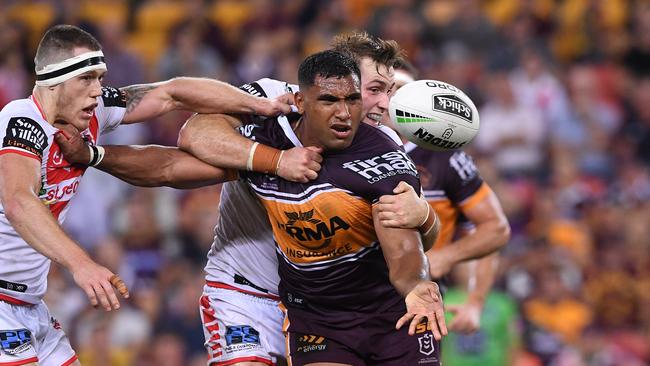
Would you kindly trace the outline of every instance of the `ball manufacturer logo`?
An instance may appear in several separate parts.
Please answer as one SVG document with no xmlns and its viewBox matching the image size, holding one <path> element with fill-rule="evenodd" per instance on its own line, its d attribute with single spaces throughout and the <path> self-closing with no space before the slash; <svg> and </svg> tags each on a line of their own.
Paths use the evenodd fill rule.
<svg viewBox="0 0 650 366">
<path fill-rule="evenodd" d="M 468 105 L 458 97 L 454 95 L 448 94 L 450 95 L 433 95 L 433 110 L 455 115 L 471 123 L 473 119 L 473 112 L 470 106 Z"/>
<path fill-rule="evenodd" d="M 452 135 L 446 130 L 452 130 L 450 129 L 445 130 L 442 137 L 438 137 L 422 128 L 420 128 L 413 133 L 413 138 L 414 137 L 421 141 L 426 142 L 435 147 L 446 149 L 457 149 L 463 146 L 467 143 L 466 141 L 462 142 L 454 142 L 447 139 Z M 447 137 L 444 136 L 447 135 Z"/>
</svg>

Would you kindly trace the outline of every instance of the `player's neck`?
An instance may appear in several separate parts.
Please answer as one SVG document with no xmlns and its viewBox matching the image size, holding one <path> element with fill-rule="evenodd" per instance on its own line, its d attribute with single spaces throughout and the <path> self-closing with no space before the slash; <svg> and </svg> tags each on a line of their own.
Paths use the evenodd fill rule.
<svg viewBox="0 0 650 366">
<path fill-rule="evenodd" d="M 33 91 L 33 98 L 35 102 L 38 106 L 45 119 L 48 123 L 52 125 L 55 123 L 58 116 L 57 110 L 56 95 L 51 91 L 44 87 L 35 87 Z"/>
<path fill-rule="evenodd" d="M 304 117 L 301 117 L 292 127 L 294 132 L 296 136 L 303 146 L 314 146 L 321 147 L 320 143 L 316 136 L 311 136 L 310 131 L 306 128 L 307 124 L 303 120 Z"/>
</svg>

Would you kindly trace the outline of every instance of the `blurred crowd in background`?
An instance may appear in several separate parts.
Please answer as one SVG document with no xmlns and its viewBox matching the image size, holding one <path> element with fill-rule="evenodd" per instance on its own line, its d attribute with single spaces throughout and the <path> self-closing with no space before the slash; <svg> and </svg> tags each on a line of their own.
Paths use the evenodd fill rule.
<svg viewBox="0 0 650 366">
<path fill-rule="evenodd" d="M 616 0 L 171 0 L 18 1 L 0 0 L 0 106 L 30 94 L 33 86 L 33 57 L 37 43 L 47 26 L 60 23 L 76 24 L 96 36 L 102 43 L 109 70 L 103 84 L 116 87 L 183 76 L 201 76 L 221 79 L 236 85 L 267 76 L 296 83 L 297 66 L 305 55 L 327 48 L 334 35 L 359 28 L 381 37 L 398 41 L 419 73 L 418 78 L 444 80 L 464 90 L 480 109 L 481 125 L 477 138 L 468 148 L 486 181 L 495 189 L 512 225 L 513 236 L 503 253 L 495 292 L 511 310 L 498 312 L 487 306 L 484 321 L 499 316 L 512 333 L 503 334 L 503 352 L 512 354 L 512 365 L 543 365 L 636 366 L 650 363 L 650 1 Z M 118 272 L 128 283 L 133 297 L 114 313 L 93 309 L 65 271 L 53 264 L 46 301 L 63 326 L 85 366 L 205 365 L 205 357 L 198 303 L 203 283 L 203 268 L 218 214 L 219 186 L 187 191 L 133 187 L 90 168 L 70 211 L 65 227 L 99 262 Z M 105 137 L 101 144 L 176 144 L 178 130 L 189 114 L 174 113 L 160 119 L 123 127 Z M 454 338 L 455 345 L 481 358 L 481 335 Z"/>
</svg>

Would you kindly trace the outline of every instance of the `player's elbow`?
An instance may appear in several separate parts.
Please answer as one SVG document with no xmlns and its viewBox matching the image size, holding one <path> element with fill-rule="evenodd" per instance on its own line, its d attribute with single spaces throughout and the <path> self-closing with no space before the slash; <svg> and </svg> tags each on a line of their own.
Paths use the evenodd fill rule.
<svg viewBox="0 0 650 366">
<path fill-rule="evenodd" d="M 26 205 L 25 200 L 29 198 L 23 193 L 7 194 L 4 189 L 0 194 L 0 198 L 2 203 L 2 207 L 5 215 L 9 222 L 13 222 L 18 219 L 25 216 L 27 212 L 25 208 Z"/>
<path fill-rule="evenodd" d="M 509 241 L 511 236 L 511 228 L 507 218 L 503 217 L 494 224 L 493 230 L 495 239 L 494 241 L 497 246 L 496 250 L 504 247 Z"/>
</svg>

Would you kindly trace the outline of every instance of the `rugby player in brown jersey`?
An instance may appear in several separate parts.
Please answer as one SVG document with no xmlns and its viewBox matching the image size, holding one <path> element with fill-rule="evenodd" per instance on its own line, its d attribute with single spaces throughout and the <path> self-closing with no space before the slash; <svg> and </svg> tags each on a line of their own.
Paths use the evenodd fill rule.
<svg viewBox="0 0 650 366">
<path fill-rule="evenodd" d="M 323 149 L 324 158 L 319 176 L 308 183 L 294 183 L 266 174 L 246 174 L 249 182 L 267 210 L 278 248 L 281 298 L 287 313 L 285 330 L 288 334 L 288 360 L 298 365 L 397 365 L 438 362 L 437 340 L 447 331 L 440 313 L 442 307 L 437 285 L 429 280 L 420 235 L 416 229 L 396 229 L 383 227 L 373 206 L 382 194 L 389 194 L 401 180 L 419 189 L 419 181 L 415 167 L 398 144 L 378 129 L 361 123 L 362 108 L 359 70 L 353 59 L 335 51 L 325 51 L 308 57 L 300 66 L 299 75 L 300 88 L 295 101 L 302 118 L 289 129 L 286 123 L 256 123 L 250 132 L 256 141 L 282 150 L 295 146 L 316 146 Z M 411 336 L 425 317 L 424 332 L 418 337 Z M 230 120 L 234 125 L 236 118 L 227 116 L 210 116 Z M 402 326 L 410 321 L 409 330 Z"/>
</svg>

